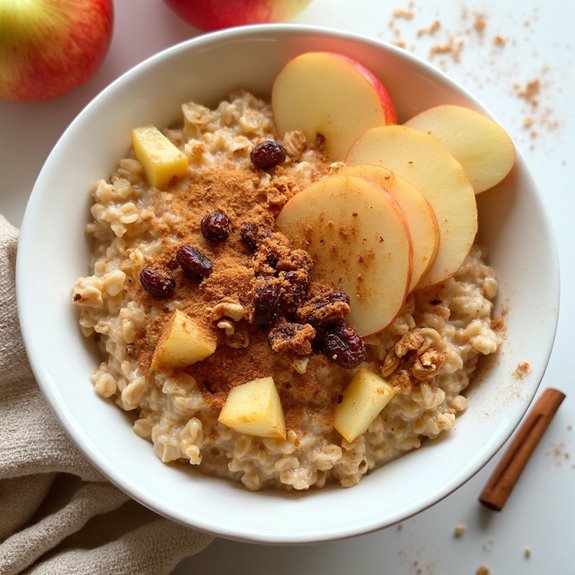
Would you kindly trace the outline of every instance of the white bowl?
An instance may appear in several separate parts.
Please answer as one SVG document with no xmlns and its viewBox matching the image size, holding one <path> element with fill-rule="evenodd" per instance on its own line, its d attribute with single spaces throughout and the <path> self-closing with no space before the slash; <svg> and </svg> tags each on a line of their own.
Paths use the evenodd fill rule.
<svg viewBox="0 0 575 575">
<path fill-rule="evenodd" d="M 330 488 L 303 493 L 251 492 L 231 482 L 204 476 L 191 476 L 181 468 L 161 464 L 148 443 L 137 437 L 121 411 L 96 397 L 89 377 L 97 362 L 79 332 L 71 300 L 71 289 L 77 277 L 88 273 L 88 253 L 84 233 L 90 203 L 89 190 L 95 180 L 109 173 L 128 148 L 131 127 L 145 123 L 167 125 L 178 116 L 180 102 L 191 99 L 214 105 L 231 90 L 242 86 L 260 95 L 269 94 L 273 77 L 287 61 L 298 53 L 314 50 L 338 51 L 357 59 L 383 79 L 397 107 L 400 121 L 429 106 L 454 102 L 486 111 L 465 91 L 435 69 L 394 47 L 350 34 L 309 27 L 270 25 L 233 29 L 200 37 L 173 47 L 136 66 L 97 96 L 68 128 L 48 158 L 31 195 L 22 227 L 17 266 L 17 293 L 22 332 L 35 375 L 48 400 L 69 434 L 97 468 L 121 489 L 146 506 L 177 521 L 225 538 L 272 543 L 306 543 L 352 536 L 385 527 L 413 515 L 453 492 L 486 464 L 508 438 L 528 408 L 542 378 L 552 348 L 558 313 L 558 262 L 551 232 L 535 185 L 520 154 L 513 172 L 500 188 L 480 195 L 480 237 L 489 246 L 490 262 L 499 274 L 500 305 L 507 308 L 505 345 L 470 394 L 469 408 L 449 435 L 371 473 L 352 489 Z M 512 377 L 517 364 L 528 361 L 532 371 L 522 379 Z"/>
</svg>

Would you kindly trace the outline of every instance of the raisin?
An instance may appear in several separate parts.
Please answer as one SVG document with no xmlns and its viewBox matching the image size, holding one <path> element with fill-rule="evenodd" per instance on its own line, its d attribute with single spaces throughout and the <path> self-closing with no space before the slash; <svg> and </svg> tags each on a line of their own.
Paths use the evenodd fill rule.
<svg viewBox="0 0 575 575">
<path fill-rule="evenodd" d="M 280 305 L 281 300 L 280 295 L 280 284 L 274 277 L 270 280 L 265 280 L 257 281 L 254 291 L 253 308 L 253 322 L 258 325 L 263 326 L 272 325 L 278 318 L 281 312 Z"/>
<path fill-rule="evenodd" d="M 202 235 L 209 241 L 215 243 L 220 243 L 226 241 L 231 233 L 232 227 L 231 222 L 227 215 L 223 211 L 214 210 L 202 218 L 200 225 Z"/>
<path fill-rule="evenodd" d="M 287 154 L 286 149 L 278 142 L 271 140 L 265 140 L 254 147 L 249 155 L 252 162 L 257 168 L 265 170 L 278 165 L 285 161 Z"/>
<path fill-rule="evenodd" d="M 197 248 L 191 245 L 185 244 L 179 248 L 176 255 L 176 259 L 178 263 L 187 276 L 198 279 L 202 279 L 207 277 L 211 274 L 213 267 L 212 261 Z"/>
<path fill-rule="evenodd" d="M 288 270 L 290 271 L 280 272 L 279 277 L 282 281 L 281 300 L 282 311 L 284 315 L 293 315 L 305 299 L 310 285 L 310 277 L 308 272 L 304 270 Z"/>
<path fill-rule="evenodd" d="M 349 369 L 357 367 L 366 357 L 366 349 L 364 341 L 350 325 L 344 322 L 340 322 L 331 326 L 327 329 L 323 338 L 323 343 L 322 350 L 325 355 L 339 365 Z"/>
<path fill-rule="evenodd" d="M 337 290 L 321 293 L 309 300 L 297 310 L 296 315 L 298 320 L 305 323 L 309 323 L 315 326 L 332 324 L 341 321 L 350 312 L 349 297 L 343 291 Z"/>
<path fill-rule="evenodd" d="M 251 252 L 255 252 L 257 248 L 258 238 L 258 227 L 252 222 L 247 222 L 243 223 L 240 229 L 240 236 L 242 240 Z"/>
<path fill-rule="evenodd" d="M 176 282 L 174 277 L 170 271 L 166 269 L 157 267 L 144 267 L 140 273 L 140 282 L 144 290 L 148 292 L 152 297 L 159 299 L 164 299 L 170 297 L 176 289 Z"/>
<path fill-rule="evenodd" d="M 267 237 L 271 237 L 272 231 L 265 226 L 256 224 L 250 221 L 246 221 L 240 228 L 240 237 L 248 249 L 253 253 L 257 250 L 259 242 L 260 242 Z"/>
</svg>

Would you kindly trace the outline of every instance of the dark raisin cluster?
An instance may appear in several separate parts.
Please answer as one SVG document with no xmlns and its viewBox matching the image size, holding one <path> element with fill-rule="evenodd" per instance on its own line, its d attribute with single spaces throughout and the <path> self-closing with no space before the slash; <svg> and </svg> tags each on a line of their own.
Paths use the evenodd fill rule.
<svg viewBox="0 0 575 575">
<path fill-rule="evenodd" d="M 363 340 L 345 320 L 350 308 L 348 296 L 343 291 L 327 289 L 317 295 L 310 296 L 312 261 L 306 251 L 289 248 L 286 238 L 263 225 L 248 221 L 239 228 L 240 238 L 253 257 L 255 277 L 249 321 L 260 328 L 269 330 L 268 338 L 271 348 L 278 352 L 290 351 L 299 355 L 309 355 L 314 349 L 345 368 L 354 368 L 366 358 L 366 349 Z M 180 268 L 186 277 L 200 281 L 210 276 L 213 269 L 213 262 L 196 246 L 185 244 L 178 248 L 174 260 L 174 266 Z M 176 288 L 176 279 L 168 267 L 151 266 L 143 268 L 140 274 L 140 282 L 143 289 L 156 299 L 165 299 L 171 297 Z M 226 242 L 233 230 L 232 222 L 224 212 L 216 210 L 204 216 L 200 223 L 200 231 L 208 242 L 217 243 Z"/>
<path fill-rule="evenodd" d="M 307 253 L 301 250 L 292 250 L 277 240 L 269 229 L 248 221 L 240 228 L 240 236 L 256 262 L 256 277 L 253 295 L 251 321 L 260 327 L 270 329 L 269 338 L 271 348 L 277 351 L 289 349 L 299 354 L 310 353 L 312 348 L 324 354 L 333 361 L 346 368 L 354 368 L 366 358 L 366 349 L 363 340 L 345 320 L 350 308 L 348 295 L 339 290 L 327 290 L 313 297 L 309 296 L 312 262 Z M 307 337 L 310 346 L 301 341 Z"/>
<path fill-rule="evenodd" d="M 186 276 L 192 279 L 199 280 L 206 278 L 213 272 L 213 262 L 198 248 L 189 244 L 185 244 L 178 248 L 175 258 L 176 265 L 180 267 Z M 172 272 L 167 268 L 155 266 L 142 268 L 140 275 L 140 282 L 143 289 L 153 297 L 157 299 L 165 299 L 170 297 L 176 289 L 176 281 Z M 223 211 L 215 210 L 203 217 L 200 223 L 200 230 L 205 239 L 213 243 L 220 243 L 227 240 L 232 230 L 232 225 L 227 215 Z"/>
</svg>

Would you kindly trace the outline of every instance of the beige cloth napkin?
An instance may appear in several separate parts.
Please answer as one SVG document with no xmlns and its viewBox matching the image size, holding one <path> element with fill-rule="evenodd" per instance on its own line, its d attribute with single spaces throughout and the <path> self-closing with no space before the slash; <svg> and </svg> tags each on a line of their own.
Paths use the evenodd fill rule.
<svg viewBox="0 0 575 575">
<path fill-rule="evenodd" d="M 38 575 L 56 574 L 159 575 L 170 572 L 181 559 L 204 549 L 212 538 L 160 517 L 137 503 L 106 481 L 78 450 L 65 433 L 53 414 L 36 384 L 27 360 L 18 325 L 15 294 L 15 266 L 18 231 L 0 215 L 0 575 L 23 573 Z"/>
</svg>

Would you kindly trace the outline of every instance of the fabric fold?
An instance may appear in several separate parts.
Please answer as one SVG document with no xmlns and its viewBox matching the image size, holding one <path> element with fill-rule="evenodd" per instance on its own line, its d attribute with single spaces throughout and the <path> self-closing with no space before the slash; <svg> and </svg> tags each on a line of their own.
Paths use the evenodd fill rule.
<svg viewBox="0 0 575 575">
<path fill-rule="evenodd" d="M 38 387 L 28 362 L 18 323 L 16 300 L 15 277 L 18 231 L 0 216 L 0 575 L 16 575 L 22 573 L 40 575 L 94 574 L 119 575 L 127 574 L 158 575 L 169 573 L 182 558 L 201 551 L 212 541 L 212 537 L 162 518 L 133 500 L 107 481 L 91 464 L 70 439 L 54 415 Z"/>
</svg>

